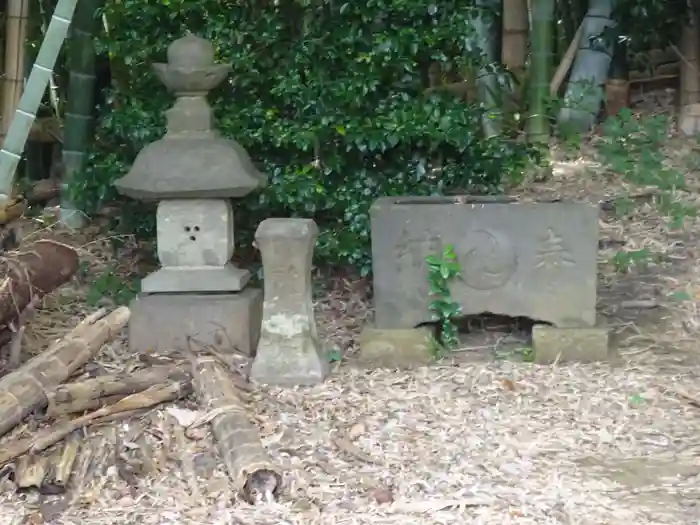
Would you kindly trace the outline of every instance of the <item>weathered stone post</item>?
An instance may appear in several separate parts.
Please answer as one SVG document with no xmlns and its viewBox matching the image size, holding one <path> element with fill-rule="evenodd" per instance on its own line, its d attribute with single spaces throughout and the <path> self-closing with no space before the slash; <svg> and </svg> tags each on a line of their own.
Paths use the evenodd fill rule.
<svg viewBox="0 0 700 525">
<path fill-rule="evenodd" d="M 245 286 L 250 278 L 250 272 L 231 263 L 234 247 L 233 211 L 230 199 L 242 197 L 268 181 L 256 170 L 246 152 L 234 141 L 221 137 L 215 127 L 212 110 L 206 99 L 207 93 L 222 82 L 231 70 L 230 64 L 214 64 L 214 48 L 210 42 L 189 34 L 169 46 L 167 64 L 153 64 L 159 78 L 178 98 L 167 114 L 167 133 L 163 138 L 147 146 L 140 152 L 128 174 L 115 183 L 119 191 L 132 198 L 159 201 L 157 212 L 157 249 L 162 268 L 142 280 L 142 293 L 133 303 L 129 334 L 131 348 L 137 351 L 186 347 L 191 337 L 200 344 L 211 345 L 230 352 L 232 347 L 249 354 L 257 344 L 262 306 L 262 291 Z"/>
<path fill-rule="evenodd" d="M 313 309 L 311 273 L 312 260 L 318 229 L 314 221 L 309 219 L 266 219 L 259 226 L 254 237 L 262 256 L 264 279 L 264 302 L 261 334 L 255 359 L 250 372 L 251 378 L 261 383 L 283 386 L 308 385 L 322 382 L 328 374 L 328 363 L 319 343 Z"/>
</svg>

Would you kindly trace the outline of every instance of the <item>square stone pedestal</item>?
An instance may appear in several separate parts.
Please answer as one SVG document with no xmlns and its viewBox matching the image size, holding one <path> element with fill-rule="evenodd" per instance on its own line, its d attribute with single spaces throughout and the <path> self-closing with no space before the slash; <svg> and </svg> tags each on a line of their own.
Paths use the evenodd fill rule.
<svg viewBox="0 0 700 525">
<path fill-rule="evenodd" d="M 178 294 L 172 293 L 142 294 L 130 303 L 131 315 L 129 326 L 129 345 L 131 350 L 137 352 L 151 351 L 166 352 L 175 349 L 187 348 L 187 338 L 191 337 L 201 344 L 210 345 L 222 353 L 231 353 L 231 346 L 248 355 L 254 355 L 260 334 L 263 298 L 262 290 L 249 287 L 240 292 L 233 294 Z"/>
<path fill-rule="evenodd" d="M 171 293 L 174 289 L 186 293 L 229 292 L 238 292 L 244 288 L 251 278 L 251 273 L 247 270 L 238 268 L 229 263 L 221 267 L 164 267 L 142 279 L 141 288 L 144 293 L 152 294 Z"/>
<path fill-rule="evenodd" d="M 430 340 L 433 330 L 429 327 L 423 327 L 407 329 L 378 329 L 370 325 L 364 329 L 360 336 L 360 352 L 358 358 L 358 365 L 370 368 L 381 368 L 404 369 L 428 365 L 432 360 L 430 349 Z"/>
<path fill-rule="evenodd" d="M 607 328 L 603 327 L 575 328 L 560 328 L 543 325 L 533 326 L 532 339 L 534 354 L 534 361 L 539 364 L 551 364 L 555 362 L 592 362 L 613 360 L 616 354 L 609 343 L 609 333 Z"/>
</svg>

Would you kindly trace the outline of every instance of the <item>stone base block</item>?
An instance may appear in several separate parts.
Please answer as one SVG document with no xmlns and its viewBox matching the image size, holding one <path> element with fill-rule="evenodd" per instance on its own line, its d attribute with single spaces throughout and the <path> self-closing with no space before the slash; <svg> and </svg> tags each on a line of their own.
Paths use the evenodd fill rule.
<svg viewBox="0 0 700 525">
<path fill-rule="evenodd" d="M 233 294 L 142 294 L 130 303 L 131 315 L 129 326 L 129 347 L 134 352 L 155 351 L 166 352 L 172 349 L 187 348 L 187 338 L 191 337 L 201 344 L 210 345 L 223 353 L 230 353 L 232 345 L 239 351 L 252 356 L 259 340 L 262 312 L 263 295 L 261 289 L 247 288 L 241 292 Z"/>
<path fill-rule="evenodd" d="M 559 328 L 543 325 L 535 325 L 532 336 L 535 362 L 541 364 L 570 361 L 583 362 L 605 361 L 614 358 L 614 353 L 609 346 L 609 334 L 607 329 L 602 327 L 582 328 Z"/>
<path fill-rule="evenodd" d="M 277 314 L 263 320 L 260 338 L 255 358 L 250 369 L 250 378 L 259 383 L 284 387 L 315 385 L 324 381 L 330 370 L 327 356 L 321 348 L 316 332 L 313 317 L 309 316 Z"/>
<path fill-rule="evenodd" d="M 238 268 L 232 264 L 228 264 L 222 267 L 164 267 L 144 278 L 141 283 L 141 290 L 145 293 L 166 293 L 211 292 L 215 293 L 228 292 L 238 292 L 244 289 L 251 277 L 251 273 L 247 270 Z"/>
<path fill-rule="evenodd" d="M 358 363 L 364 366 L 375 368 L 395 368 L 402 369 L 426 365 L 430 363 L 432 359 L 429 343 L 433 330 L 429 327 L 422 327 L 411 329 L 380 329 L 373 327 L 366 327 L 360 335 L 360 350 Z"/>
</svg>

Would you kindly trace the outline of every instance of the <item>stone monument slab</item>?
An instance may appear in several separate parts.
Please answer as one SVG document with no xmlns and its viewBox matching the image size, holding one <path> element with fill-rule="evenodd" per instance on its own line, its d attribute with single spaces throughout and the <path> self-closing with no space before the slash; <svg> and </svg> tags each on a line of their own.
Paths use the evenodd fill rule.
<svg viewBox="0 0 700 525">
<path fill-rule="evenodd" d="M 318 338 L 312 299 L 312 282 L 311 278 L 312 260 L 318 229 L 314 221 L 309 219 L 266 219 L 259 226 L 255 235 L 256 244 L 262 255 L 264 282 L 264 299 L 261 332 L 255 359 L 251 367 L 250 378 L 261 383 L 281 386 L 310 385 L 323 381 L 329 372 L 328 361 L 321 348 Z"/>
<path fill-rule="evenodd" d="M 224 354 L 237 350 L 247 355 L 253 356 L 258 342 L 262 310 L 263 295 L 262 290 L 247 286 L 242 292 L 235 294 L 190 294 L 174 293 L 142 294 L 129 304 L 132 312 L 129 324 L 129 347 L 136 352 L 158 351 L 166 352 L 179 348 L 188 348 L 188 338 L 194 338 L 198 344 L 210 345 Z"/>
<path fill-rule="evenodd" d="M 411 328 L 430 320 L 426 257 L 432 254 L 439 255 L 445 245 L 453 245 L 462 273 L 451 285 L 452 298 L 462 306 L 462 315 L 475 315 L 487 312 L 515 317 L 522 316 L 564 327 L 589 327 L 595 324 L 598 234 L 598 207 L 592 204 L 575 202 L 516 202 L 509 198 L 456 196 L 452 197 L 389 197 L 377 199 L 371 210 L 375 317 L 376 328 Z"/>
</svg>

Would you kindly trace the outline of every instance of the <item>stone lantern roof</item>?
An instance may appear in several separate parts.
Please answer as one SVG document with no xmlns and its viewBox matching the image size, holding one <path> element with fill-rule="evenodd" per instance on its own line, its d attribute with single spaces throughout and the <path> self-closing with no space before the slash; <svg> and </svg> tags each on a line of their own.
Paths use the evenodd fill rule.
<svg viewBox="0 0 700 525">
<path fill-rule="evenodd" d="M 256 169 L 246 151 L 235 141 L 222 137 L 215 127 L 212 110 L 206 99 L 207 93 L 221 83 L 231 71 L 231 64 L 214 64 L 214 49 L 211 43 L 190 33 L 169 45 L 167 64 L 153 64 L 157 77 L 178 97 L 173 107 L 167 111 L 167 133 L 163 138 L 145 147 L 138 155 L 129 173 L 114 183 L 118 191 L 131 198 L 143 200 L 213 198 L 223 199 L 243 197 L 255 189 L 267 184 L 267 178 Z"/>
</svg>

